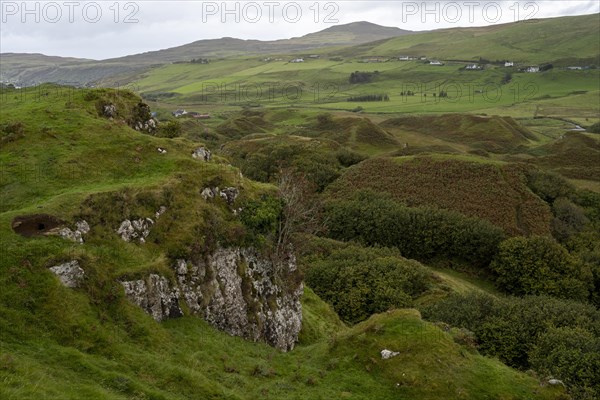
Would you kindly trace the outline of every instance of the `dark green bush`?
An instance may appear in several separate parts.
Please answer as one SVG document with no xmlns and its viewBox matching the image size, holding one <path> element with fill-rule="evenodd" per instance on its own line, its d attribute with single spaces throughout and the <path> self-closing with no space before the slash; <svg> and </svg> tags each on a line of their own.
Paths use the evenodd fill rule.
<svg viewBox="0 0 600 400">
<path fill-rule="evenodd" d="M 585 329 L 578 327 L 562 327 L 560 328 L 551 328 L 540 335 L 529 357 L 531 367 L 544 376 L 562 380 L 576 399 L 600 399 L 600 337 Z"/>
<path fill-rule="evenodd" d="M 441 321 L 456 327 L 467 328 L 475 334 L 481 352 L 498 358 L 509 365 L 522 369 L 535 368 L 540 374 L 551 375 L 558 379 L 563 379 L 572 393 L 598 393 L 599 388 L 598 373 L 598 338 L 600 334 L 600 312 L 591 305 L 544 296 L 529 296 L 522 298 L 510 298 L 496 297 L 488 294 L 472 292 L 468 294 L 453 294 L 442 301 L 421 310 L 424 317 L 431 321 Z M 575 396 L 582 399 L 587 397 Z"/>
<path fill-rule="evenodd" d="M 520 237 L 515 237 L 508 239 L 500 244 L 498 253 L 489 267 L 497 274 L 496 282 L 502 290 L 515 295 L 540 294 L 546 294 L 564 298 L 583 300 L 587 299 L 591 287 L 592 275 L 589 267 L 576 257 L 570 255 L 566 249 L 549 237 L 535 236 L 530 238 Z"/>
<path fill-rule="evenodd" d="M 506 237 L 502 230 L 488 222 L 475 218 L 467 217 L 455 212 L 421 207 L 416 208 L 404 206 L 385 195 L 371 192 L 360 192 L 354 199 L 330 201 L 326 208 L 326 218 L 329 234 L 332 238 L 345 241 L 356 240 L 363 244 L 370 246 L 377 245 L 398 248 L 404 257 L 426 261 L 438 258 L 454 258 L 471 263 L 475 266 L 487 266 L 495 254 L 498 244 Z"/>
<path fill-rule="evenodd" d="M 170 138 L 180 137 L 182 130 L 181 123 L 178 121 L 169 121 L 160 125 L 156 136 Z"/>
<path fill-rule="evenodd" d="M 353 165 L 357 164 L 367 158 L 366 157 L 356 152 L 349 150 L 345 148 L 342 148 L 336 152 L 336 157 L 340 164 L 345 167 L 349 167 Z"/>
<path fill-rule="evenodd" d="M 598 122 L 591 125 L 591 126 L 587 128 L 587 131 L 591 133 L 600 133 L 600 122 Z"/>
<path fill-rule="evenodd" d="M 313 256 L 306 260 L 307 268 L 305 278 L 308 285 L 323 299 L 331 304 L 340 317 L 345 321 L 351 323 L 356 323 L 366 319 L 372 314 L 386 311 L 393 308 L 410 307 L 413 299 L 427 290 L 430 280 L 430 273 L 419 263 L 401 258 L 397 252 L 386 249 L 371 249 L 353 245 L 342 249 L 334 250 L 328 254 Z"/>
<path fill-rule="evenodd" d="M 276 233 L 283 209 L 283 205 L 280 199 L 274 196 L 268 196 L 264 195 L 260 200 L 248 200 L 242 207 L 242 211 L 240 214 L 241 221 L 247 229 L 251 237 L 255 237 L 260 243 L 268 238 L 272 238 Z"/>
<path fill-rule="evenodd" d="M 571 237 L 585 229 L 585 228 L 590 222 L 582 208 L 565 198 L 558 198 L 553 202 L 552 209 L 554 216 L 552 223 L 552 233 L 555 238 L 562 243 L 566 242 Z"/>
<path fill-rule="evenodd" d="M 558 174 L 550 172 L 538 170 L 531 170 L 526 173 L 527 183 L 530 189 L 541 198 L 550 204 L 559 197 L 563 197 L 570 198 L 575 192 L 575 188 L 564 178 Z"/>
</svg>

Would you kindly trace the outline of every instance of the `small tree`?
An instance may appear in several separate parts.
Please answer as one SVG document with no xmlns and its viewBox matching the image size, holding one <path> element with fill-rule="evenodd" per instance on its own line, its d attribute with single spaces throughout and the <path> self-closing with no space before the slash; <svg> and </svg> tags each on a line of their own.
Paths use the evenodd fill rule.
<svg viewBox="0 0 600 400">
<path fill-rule="evenodd" d="M 288 247 L 291 242 L 293 234 L 298 233 L 317 233 L 323 229 L 323 225 L 321 217 L 322 204 L 316 193 L 315 185 L 309 182 L 305 176 L 289 168 L 280 170 L 278 180 L 279 195 L 283 203 L 283 208 L 281 217 L 279 220 L 277 244 L 276 245 L 276 255 L 279 259 L 283 259 L 289 251 Z"/>
</svg>

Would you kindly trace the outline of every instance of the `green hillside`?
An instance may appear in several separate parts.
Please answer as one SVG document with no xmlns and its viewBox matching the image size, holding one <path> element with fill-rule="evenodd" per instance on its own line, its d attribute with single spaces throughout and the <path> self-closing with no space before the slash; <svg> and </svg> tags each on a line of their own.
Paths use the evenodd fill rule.
<svg viewBox="0 0 600 400">
<path fill-rule="evenodd" d="M 413 36 L 392 39 L 367 49 L 363 47 L 364 54 L 393 56 L 402 55 L 426 56 L 432 58 L 470 60 L 476 61 L 480 58 L 491 60 L 510 60 L 515 62 L 537 64 L 562 60 L 573 63 L 582 62 L 598 64 L 600 40 L 597 34 L 599 19 L 598 13 L 584 16 L 526 20 L 514 23 L 477 28 L 461 28 L 440 30 Z"/>
<path fill-rule="evenodd" d="M 132 93 L 107 90 L 76 90 L 47 86 L 42 90 L 15 91 L 2 106 L 2 209 L 0 214 L 3 255 L 0 266 L 0 394 L 7 399 L 151 398 L 155 399 L 206 398 L 252 399 L 257 398 L 396 398 L 400 396 L 423 399 L 490 396 L 511 399 L 556 399 L 563 395 L 562 387 L 541 386 L 538 380 L 464 347 L 436 325 L 423 321 L 416 310 L 398 310 L 374 316 L 350 329 L 307 287 L 303 299 L 304 322 L 297 349 L 286 353 L 219 332 L 199 318 L 186 317 L 158 323 L 127 300 L 117 280 L 136 278 L 148 273 L 173 274 L 168 261 L 185 251 L 185 245 L 210 247 L 210 238 L 229 244 L 258 239 L 254 236 L 242 236 L 240 222 L 224 202 L 205 202 L 197 193 L 203 184 L 235 185 L 241 188 L 241 202 L 270 194 L 274 187 L 245 179 L 223 157 L 204 164 L 189 155 L 199 144 L 183 138 L 169 139 L 138 132 L 128 126 L 139 111 L 138 99 Z M 70 223 L 83 216 L 93 228 L 81 245 L 52 235 L 40 234 L 24 237 L 13 230 L 16 216 L 46 215 Z M 164 216 L 158 219 L 145 245 L 123 242 L 113 233 L 121 218 L 148 215 L 161 204 L 168 206 Z M 66 288 L 46 268 L 72 258 L 77 259 L 88 277 L 79 289 Z M 389 348 L 401 354 L 391 360 L 381 360 L 380 351 Z M 101 115 L 107 101 L 119 110 L 110 118 Z M 441 289 L 433 280 L 429 289 L 447 294 L 457 283 L 457 277 L 448 289 Z M 158 147 L 167 149 L 166 155 L 157 151 Z"/>
<path fill-rule="evenodd" d="M 199 41 L 179 47 L 103 61 L 50 57 L 37 54 L 1 54 L 2 76 L 26 82 L 66 81 L 97 86 L 82 88 L 45 83 L 31 87 L 0 86 L 0 399 L 413 399 L 596 400 L 600 395 L 600 208 L 600 20 L 597 14 L 529 21 L 478 28 L 459 28 L 415 33 L 359 21 L 296 38 L 267 42 L 229 38 Z M 541 72 L 523 72 L 527 65 L 544 66 Z M 400 55 L 428 58 L 400 62 Z"/>
</svg>

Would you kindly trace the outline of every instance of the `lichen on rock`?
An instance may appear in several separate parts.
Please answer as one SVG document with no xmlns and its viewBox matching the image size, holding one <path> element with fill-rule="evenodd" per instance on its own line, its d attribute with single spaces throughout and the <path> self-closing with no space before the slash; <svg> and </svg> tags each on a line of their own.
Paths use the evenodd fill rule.
<svg viewBox="0 0 600 400">
<path fill-rule="evenodd" d="M 295 258 L 291 257 L 285 262 L 277 263 L 261 255 L 253 248 L 220 248 L 203 261 L 195 263 L 178 260 L 176 268 L 179 286 L 183 299 L 193 313 L 201 316 L 212 325 L 232 335 L 239 336 L 255 341 L 263 341 L 282 350 L 291 350 L 296 342 L 302 323 L 302 311 L 300 300 L 303 289 L 302 282 L 290 290 L 278 277 L 293 274 L 296 270 Z"/>
<path fill-rule="evenodd" d="M 122 281 L 121 283 L 125 290 L 126 297 L 135 304 L 139 306 L 159 322 L 168 318 L 182 317 L 183 313 L 179 305 L 179 290 L 175 287 L 171 289 L 167 278 L 154 274 L 150 274 L 147 278 L 133 281 Z"/>
<path fill-rule="evenodd" d="M 210 161 L 211 157 L 211 151 L 207 149 L 204 147 L 199 147 L 192 152 L 192 156 L 194 159 L 198 159 L 206 162 Z"/>
<path fill-rule="evenodd" d="M 59 279 L 64 286 L 71 288 L 78 288 L 85 276 L 85 272 L 80 266 L 78 260 L 74 260 L 69 262 L 57 265 L 49 268 L 49 270 L 55 274 Z"/>
<path fill-rule="evenodd" d="M 137 239 L 140 243 L 145 243 L 145 238 L 149 235 L 151 226 L 155 223 L 151 218 L 141 218 L 134 220 L 125 220 L 122 222 L 117 230 L 117 234 L 121 236 L 124 241 L 130 242 Z"/>
<path fill-rule="evenodd" d="M 297 272 L 294 257 L 290 255 L 287 260 L 275 262 L 252 248 L 220 248 L 200 261 L 194 262 L 178 259 L 173 266 L 177 279 L 177 287 L 170 287 L 167 279 L 158 275 L 151 275 L 145 280 L 121 282 L 130 300 L 141 307 L 158 321 L 182 315 L 178 302 L 180 298 L 185 302 L 191 313 L 201 317 L 219 330 L 254 341 L 262 341 L 284 351 L 292 350 L 298 338 L 302 323 L 302 307 L 300 301 L 303 291 L 303 284 L 299 282 L 291 284 L 283 282 L 282 276 L 288 278 Z"/>
</svg>

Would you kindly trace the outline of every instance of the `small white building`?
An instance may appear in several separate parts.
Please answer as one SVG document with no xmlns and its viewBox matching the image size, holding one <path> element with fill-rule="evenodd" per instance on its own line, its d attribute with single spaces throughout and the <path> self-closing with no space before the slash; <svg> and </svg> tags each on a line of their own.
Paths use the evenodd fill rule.
<svg viewBox="0 0 600 400">
<path fill-rule="evenodd" d="M 536 73 L 540 71 L 540 67 L 538 66 L 531 66 L 526 69 L 526 72 L 531 73 Z"/>
<path fill-rule="evenodd" d="M 304 61 L 304 59 L 302 58 L 297 58 L 290 61 L 292 63 L 303 63 Z"/>
<path fill-rule="evenodd" d="M 508 61 L 506 61 L 504 65 L 504 67 L 514 67 L 514 62 Z"/>
<path fill-rule="evenodd" d="M 482 69 L 481 66 L 480 66 L 476 64 L 470 64 L 465 67 L 466 70 L 478 70 Z"/>
<path fill-rule="evenodd" d="M 430 65 L 440 66 L 445 65 L 440 61 L 436 60 L 432 60 L 431 62 L 430 60 Z"/>
</svg>

